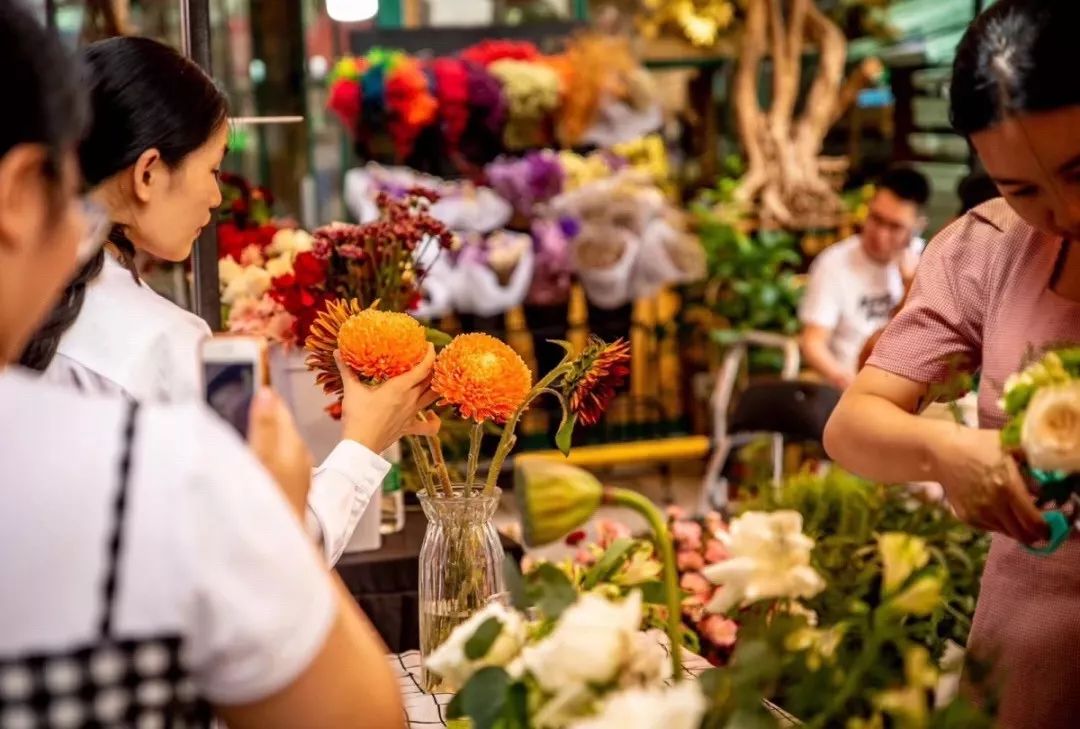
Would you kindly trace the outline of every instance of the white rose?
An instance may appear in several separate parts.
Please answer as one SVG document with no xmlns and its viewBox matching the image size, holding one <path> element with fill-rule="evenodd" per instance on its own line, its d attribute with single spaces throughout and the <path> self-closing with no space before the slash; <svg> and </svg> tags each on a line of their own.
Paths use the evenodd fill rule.
<svg viewBox="0 0 1080 729">
<path fill-rule="evenodd" d="M 522 616 L 497 602 L 491 602 L 483 609 L 455 628 L 445 643 L 437 648 L 425 661 L 425 666 L 454 687 L 461 688 L 476 671 L 489 666 L 505 667 L 518 657 L 526 637 L 526 627 Z M 501 631 L 485 655 L 476 660 L 469 659 L 465 652 L 466 645 L 481 625 L 491 618 L 497 619 L 502 625 Z"/>
<path fill-rule="evenodd" d="M 1040 470 L 1072 473 L 1080 471 L 1080 381 L 1068 384 L 1042 388 L 1038 391 L 1032 399 L 1024 418 L 1021 434 L 1021 444 L 1030 465 Z"/>
<path fill-rule="evenodd" d="M 272 279 L 265 269 L 257 266 L 247 266 L 242 269 L 238 275 L 229 282 L 221 296 L 221 300 L 225 305 L 230 305 L 242 298 L 249 298 L 258 299 L 270 289 Z"/>
<path fill-rule="evenodd" d="M 629 662 L 619 674 L 619 685 L 625 688 L 655 685 L 671 677 L 671 662 L 668 658 L 667 648 L 658 641 L 656 636 L 642 631 L 633 635 L 633 645 Z"/>
<path fill-rule="evenodd" d="M 222 286 L 226 286 L 242 273 L 243 267 L 234 259 L 230 256 L 219 260 L 218 264 L 219 270 L 219 279 Z"/>
<path fill-rule="evenodd" d="M 266 250 L 267 254 L 271 256 L 287 255 L 290 259 L 294 258 L 297 254 L 311 250 L 313 245 L 313 237 L 305 231 L 298 229 L 282 229 L 276 232 Z"/>
<path fill-rule="evenodd" d="M 666 729 L 697 729 L 706 711 L 706 700 L 697 681 L 683 681 L 671 687 L 627 690 L 610 696 L 596 716 L 570 724 L 570 729 L 655 729 L 659 727 Z"/>
<path fill-rule="evenodd" d="M 810 555 L 815 542 L 802 533 L 802 517 L 798 512 L 785 510 L 774 512 L 748 512 L 732 522 L 728 533 L 719 535 L 731 555 L 730 559 L 704 568 L 701 573 L 713 583 L 724 587 L 718 590 L 708 608 L 712 613 L 723 613 L 738 605 L 745 606 L 760 600 L 778 598 L 808 598 L 817 595 L 825 586 L 824 581 L 810 565 Z"/>
<path fill-rule="evenodd" d="M 293 269 L 292 258 L 287 255 L 281 255 L 266 261 L 265 269 L 272 278 L 276 278 L 293 273 Z"/>
<path fill-rule="evenodd" d="M 611 682 L 632 657 L 635 646 L 635 635 L 639 632 L 642 610 L 640 593 L 635 591 L 621 602 L 612 602 L 594 594 L 586 594 L 564 612 L 551 634 L 523 652 L 524 665 L 545 691 L 555 694 L 587 684 L 602 684 Z"/>
</svg>

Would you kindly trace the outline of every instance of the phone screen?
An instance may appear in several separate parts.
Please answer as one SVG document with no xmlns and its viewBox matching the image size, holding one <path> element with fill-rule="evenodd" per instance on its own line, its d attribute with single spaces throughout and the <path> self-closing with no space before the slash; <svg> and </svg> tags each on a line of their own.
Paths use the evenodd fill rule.
<svg viewBox="0 0 1080 729">
<path fill-rule="evenodd" d="M 246 438 L 248 429 L 249 413 L 255 390 L 255 367 L 252 362 L 238 361 L 236 362 L 204 362 L 204 370 L 207 402 L 219 415 L 234 427 L 236 431 Z"/>
</svg>

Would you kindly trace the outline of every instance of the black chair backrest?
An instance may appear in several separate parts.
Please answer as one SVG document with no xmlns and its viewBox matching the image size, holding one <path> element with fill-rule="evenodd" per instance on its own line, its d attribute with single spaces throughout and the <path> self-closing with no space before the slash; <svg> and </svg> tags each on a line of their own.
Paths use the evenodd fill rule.
<svg viewBox="0 0 1080 729">
<path fill-rule="evenodd" d="M 841 395 L 840 391 L 829 385 L 819 383 L 796 381 L 776 381 L 751 385 L 739 396 L 728 425 L 728 433 L 774 432 L 796 440 L 820 442 L 827 422 Z"/>
</svg>

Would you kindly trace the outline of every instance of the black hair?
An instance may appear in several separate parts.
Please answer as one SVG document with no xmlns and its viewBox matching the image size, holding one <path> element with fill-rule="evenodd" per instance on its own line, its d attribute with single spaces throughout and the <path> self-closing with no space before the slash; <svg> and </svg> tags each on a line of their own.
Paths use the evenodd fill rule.
<svg viewBox="0 0 1080 729">
<path fill-rule="evenodd" d="M 1080 104 L 1080 74 L 1070 72 L 1061 65 L 1076 56 L 1076 30 L 1080 25 L 1080 3 L 1075 0 L 999 0 L 974 20 L 965 33 L 956 51 L 950 88 L 950 117 L 956 132 L 968 136 L 989 128 L 1007 116 L 1019 113 L 1047 111 Z"/>
<path fill-rule="evenodd" d="M 84 132 L 88 116 L 86 99 L 75 65 L 57 37 L 46 30 L 21 2 L 0 2 L 0 64 L 5 68 L 4 93 L 16 110 L 0 115 L 0 158 L 16 146 L 27 143 L 44 145 L 49 153 L 45 171 L 54 180 L 60 180 L 62 157 L 74 148 Z"/>
<path fill-rule="evenodd" d="M 205 143 L 228 118 L 228 101 L 210 77 L 196 64 L 168 46 L 148 38 L 118 37 L 91 44 L 80 53 L 86 68 L 93 122 L 78 151 L 83 177 L 88 187 L 95 187 L 134 164 L 147 149 L 158 149 L 163 162 L 173 168 Z M 101 272 L 105 251 L 101 251 L 86 264 L 65 291 L 61 300 L 20 358 L 24 367 L 45 370 L 55 355 L 61 336 L 71 327 L 81 310 L 87 285 Z M 117 249 L 136 278 L 132 259 L 135 250 L 121 226 L 114 225 L 107 240 Z"/>
<path fill-rule="evenodd" d="M 1001 195 L 990 176 L 984 171 L 976 170 L 965 176 L 957 185 L 957 193 L 961 204 L 959 213 L 962 215 L 985 202 Z"/>
<path fill-rule="evenodd" d="M 924 175 L 913 168 L 905 166 L 896 166 L 887 170 L 878 180 L 877 187 L 889 191 L 901 199 L 915 204 L 920 209 L 924 207 L 930 198 L 931 192 L 930 183 Z"/>
</svg>

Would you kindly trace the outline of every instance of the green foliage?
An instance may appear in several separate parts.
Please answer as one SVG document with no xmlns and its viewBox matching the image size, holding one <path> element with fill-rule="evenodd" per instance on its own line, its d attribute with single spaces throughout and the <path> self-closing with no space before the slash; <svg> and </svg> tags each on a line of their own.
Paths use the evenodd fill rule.
<svg viewBox="0 0 1080 729">
<path fill-rule="evenodd" d="M 734 330 L 759 330 L 793 334 L 798 331 L 797 307 L 801 296 L 801 289 L 797 282 L 795 272 L 802 261 L 794 235 L 781 231 L 762 231 L 752 237 L 733 224 L 710 212 L 698 210 L 696 214 L 698 233 L 707 256 L 709 288 L 706 294 L 707 302 L 715 313 L 727 320 Z"/>
<path fill-rule="evenodd" d="M 464 650 L 466 656 L 469 660 L 476 661 L 486 656 L 504 628 L 502 622 L 497 618 L 492 617 L 483 622 L 466 643 Z"/>
<path fill-rule="evenodd" d="M 498 667 L 489 667 L 479 670 L 454 697 L 448 707 L 448 716 L 451 720 L 469 716 L 473 729 L 492 729 L 497 726 L 507 729 L 514 727 L 527 727 L 527 717 L 518 713 L 517 701 L 512 700 L 510 691 L 511 681 L 506 671 Z M 516 724 L 510 719 L 521 719 Z"/>
</svg>

